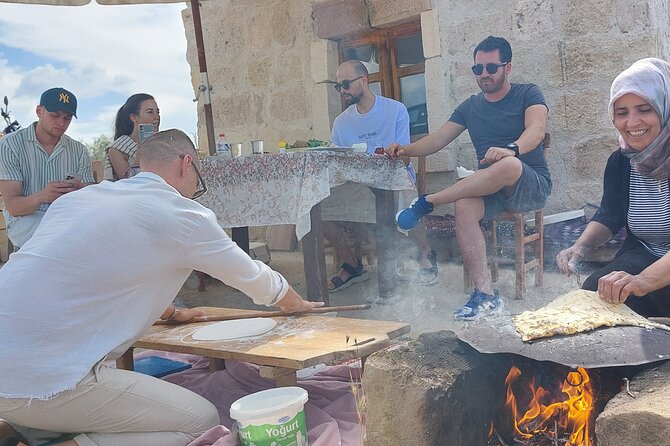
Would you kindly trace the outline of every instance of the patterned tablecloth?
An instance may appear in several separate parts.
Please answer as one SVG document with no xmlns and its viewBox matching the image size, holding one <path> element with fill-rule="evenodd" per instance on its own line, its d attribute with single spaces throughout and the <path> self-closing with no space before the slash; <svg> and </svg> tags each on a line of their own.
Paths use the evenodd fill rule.
<svg viewBox="0 0 670 446">
<path fill-rule="evenodd" d="M 415 191 L 415 186 L 411 181 L 401 160 L 391 160 L 385 156 L 360 153 L 320 151 L 307 151 L 280 155 L 270 154 L 227 159 L 212 157 L 202 161 L 202 173 L 209 191 L 197 201 L 214 211 L 222 227 L 259 226 L 281 224 L 296 224 L 296 236 L 300 239 L 311 230 L 309 213 L 312 207 L 330 195 L 330 189 L 349 181 L 364 184 L 375 188 L 399 191 Z"/>
</svg>

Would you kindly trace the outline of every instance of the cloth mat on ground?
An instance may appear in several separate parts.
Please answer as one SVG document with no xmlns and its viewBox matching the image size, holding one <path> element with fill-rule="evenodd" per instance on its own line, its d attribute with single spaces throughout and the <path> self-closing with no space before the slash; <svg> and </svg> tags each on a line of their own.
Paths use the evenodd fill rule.
<svg viewBox="0 0 670 446">
<path fill-rule="evenodd" d="M 209 360 L 200 356 L 156 351 L 143 351 L 134 357 L 138 358 L 154 355 L 192 364 L 192 369 L 166 376 L 163 379 L 191 390 L 208 399 L 217 407 L 222 425 L 214 427 L 187 446 L 229 446 L 240 445 L 238 435 L 230 430 L 235 421 L 230 418 L 229 410 L 232 403 L 242 397 L 255 392 L 275 387 L 274 381 L 259 377 L 259 367 L 248 363 L 226 360 L 224 370 L 209 372 Z M 309 445 L 314 446 L 330 446 L 334 445 L 357 446 L 362 444 L 363 429 L 359 423 L 356 398 L 352 390 L 352 386 L 356 387 L 360 398 L 360 369 L 342 365 L 324 367 L 310 378 L 298 381 L 298 386 L 308 391 L 309 399 L 305 406 Z"/>
</svg>

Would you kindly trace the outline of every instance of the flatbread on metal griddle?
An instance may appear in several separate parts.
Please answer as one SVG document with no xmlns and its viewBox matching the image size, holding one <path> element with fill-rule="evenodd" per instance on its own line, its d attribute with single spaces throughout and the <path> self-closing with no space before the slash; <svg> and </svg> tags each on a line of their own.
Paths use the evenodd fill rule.
<svg viewBox="0 0 670 446">
<path fill-rule="evenodd" d="M 670 331 L 670 327 L 650 321 L 636 313 L 624 304 L 611 304 L 600 298 L 597 292 L 584 290 L 576 290 L 559 297 L 544 307 L 534 311 L 526 311 L 512 318 L 515 328 L 521 335 L 523 342 L 556 335 L 568 335 L 583 332 L 590 331 L 602 326 L 637 326 L 647 328 L 656 328 Z M 634 299 L 635 295 L 628 298 Z"/>
</svg>

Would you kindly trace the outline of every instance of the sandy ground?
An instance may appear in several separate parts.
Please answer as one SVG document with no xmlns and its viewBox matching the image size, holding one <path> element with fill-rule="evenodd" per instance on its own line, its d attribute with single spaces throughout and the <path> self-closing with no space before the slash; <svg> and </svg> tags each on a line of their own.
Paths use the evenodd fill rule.
<svg viewBox="0 0 670 446">
<path fill-rule="evenodd" d="M 454 320 L 452 312 L 468 300 L 463 287 L 462 268 L 460 264 L 442 261 L 439 265 L 440 282 L 432 286 L 422 286 L 412 282 L 399 281 L 395 294 L 387 299 L 379 299 L 378 293 L 376 265 L 366 266 L 371 280 L 356 284 L 344 290 L 330 294 L 331 305 L 372 304 L 372 309 L 356 312 L 342 312 L 338 316 L 356 318 L 408 322 L 411 327 L 411 336 L 417 336 L 423 332 L 447 329 L 458 332 L 463 323 Z M 544 287 L 535 288 L 533 272 L 527 275 L 527 290 L 522 301 L 514 299 L 515 275 L 513 269 L 502 269 L 497 287 L 504 302 L 504 311 L 516 314 L 528 309 L 539 308 L 559 296 L 578 287 L 576 279 L 566 277 L 554 271 L 545 271 Z M 216 306 L 267 310 L 267 307 L 258 307 L 242 293 L 216 280 L 208 280 L 206 292 L 198 292 L 196 279 L 192 275 L 178 296 L 178 303 L 187 306 Z M 284 275 L 291 284 L 301 295 L 305 296 L 305 279 L 301 252 L 272 251 L 270 266 Z M 408 260 L 406 264 L 409 271 L 417 264 Z M 328 263 L 328 271 L 333 272 L 335 268 L 332 263 Z M 332 257 L 327 256 L 327 262 L 332 262 Z"/>
</svg>

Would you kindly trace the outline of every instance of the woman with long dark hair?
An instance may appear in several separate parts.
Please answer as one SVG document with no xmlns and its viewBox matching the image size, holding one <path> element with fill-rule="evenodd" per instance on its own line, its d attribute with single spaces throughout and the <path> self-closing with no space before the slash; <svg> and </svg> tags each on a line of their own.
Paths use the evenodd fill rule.
<svg viewBox="0 0 670 446">
<path fill-rule="evenodd" d="M 139 128 L 141 124 L 153 124 L 155 132 L 159 130 L 160 122 L 160 111 L 154 98 L 150 94 L 141 93 L 130 96 L 122 107 L 118 111 L 116 116 L 114 141 L 106 150 L 104 174 L 104 179 L 114 181 L 135 175 L 139 170 L 140 153 L 139 148 Z"/>
</svg>

